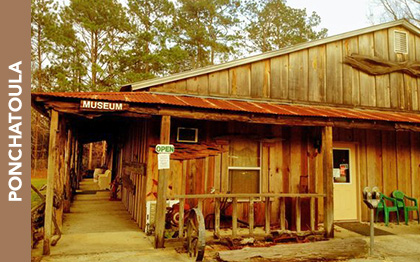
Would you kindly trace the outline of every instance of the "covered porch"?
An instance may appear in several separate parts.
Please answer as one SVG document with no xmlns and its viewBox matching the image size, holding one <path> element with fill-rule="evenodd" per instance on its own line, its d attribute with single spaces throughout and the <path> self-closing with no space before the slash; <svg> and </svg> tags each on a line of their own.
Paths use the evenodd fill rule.
<svg viewBox="0 0 420 262">
<path fill-rule="evenodd" d="M 216 237 L 220 237 L 220 227 L 229 224 L 232 236 L 237 237 L 240 225 L 247 228 L 247 235 L 255 235 L 255 226 L 263 226 L 265 234 L 269 234 L 274 230 L 300 233 L 321 231 L 326 237 L 333 237 L 334 212 L 333 161 L 334 135 L 346 134 L 344 130 L 361 130 L 359 134 L 378 133 L 388 132 L 393 135 L 398 131 L 408 134 L 410 152 L 414 152 L 413 169 L 418 157 L 418 137 L 420 118 L 416 114 L 328 107 L 280 104 L 145 93 L 53 93 L 49 94 L 32 94 L 33 105 L 51 118 L 50 152 L 48 177 L 49 189 L 47 193 L 44 252 L 49 253 L 49 240 L 53 234 L 52 218 L 54 212 L 59 221 L 65 205 L 53 207 L 53 194 L 69 200 L 70 188 L 78 188 L 81 177 L 77 164 L 80 159 L 80 144 L 107 139 L 109 145 L 108 162 L 114 178 L 121 178 L 121 199 L 134 221 L 144 230 L 150 226 L 148 202 L 156 202 L 153 227 L 156 247 L 164 247 L 167 202 L 175 200 L 179 202 L 178 237 L 184 238 L 184 210 L 187 203 L 190 208 L 197 207 L 205 217 L 212 213 L 210 225 Z M 175 144 L 175 153 L 171 156 L 170 169 L 157 169 L 157 156 L 153 148 L 158 144 Z M 201 129 L 196 143 L 181 143 L 178 138 L 178 127 Z M 111 109 L 85 108 L 83 101 L 97 101 L 122 104 Z M 257 187 L 243 187 L 235 174 L 238 169 L 247 176 L 247 181 L 256 181 Z M 376 181 L 358 181 L 357 188 Z M 222 203 L 228 203 L 229 207 L 222 211 Z M 358 219 L 364 218 L 359 206 Z M 356 194 L 356 201 L 360 202 L 360 194 Z M 229 222 L 223 221 L 223 217 L 230 217 Z"/>
</svg>

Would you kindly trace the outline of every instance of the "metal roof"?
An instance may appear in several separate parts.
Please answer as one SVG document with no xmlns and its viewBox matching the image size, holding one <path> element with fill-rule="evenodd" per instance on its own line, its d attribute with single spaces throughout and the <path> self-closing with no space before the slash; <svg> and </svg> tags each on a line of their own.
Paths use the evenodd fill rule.
<svg viewBox="0 0 420 262">
<path fill-rule="evenodd" d="M 180 80 L 210 73 L 246 64 L 259 61 L 270 58 L 317 46 L 337 41 L 355 36 L 372 32 L 396 26 L 401 26 L 410 31 L 420 36 L 420 29 L 410 23 L 404 19 L 399 19 L 401 20 L 394 21 L 352 31 L 318 40 L 299 44 L 289 47 L 274 51 L 268 52 L 253 56 L 221 64 L 209 66 L 197 69 L 179 73 L 164 77 L 161 77 L 123 85 L 123 87 L 131 87 L 133 91 Z"/>
<path fill-rule="evenodd" d="M 160 105 L 167 105 L 192 108 L 199 108 L 203 109 L 228 111 L 287 116 L 322 117 L 344 119 L 380 121 L 413 123 L 420 124 L 420 114 L 414 113 L 372 110 L 337 107 L 319 106 L 311 105 L 285 104 L 248 100 L 244 100 L 222 99 L 205 97 L 145 92 L 58 92 L 56 93 L 33 93 L 31 98 L 35 99 L 36 97 L 45 98 L 75 99 L 80 100 L 86 99 L 91 100 L 121 102 L 141 104 Z"/>
</svg>

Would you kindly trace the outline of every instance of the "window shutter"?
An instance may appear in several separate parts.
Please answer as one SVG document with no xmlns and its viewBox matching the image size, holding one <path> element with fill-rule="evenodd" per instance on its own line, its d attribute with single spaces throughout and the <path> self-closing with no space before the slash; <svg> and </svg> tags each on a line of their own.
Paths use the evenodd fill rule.
<svg viewBox="0 0 420 262">
<path fill-rule="evenodd" d="M 402 31 L 394 31 L 394 49 L 395 53 L 397 53 L 408 54 L 408 35 L 406 32 Z"/>
</svg>

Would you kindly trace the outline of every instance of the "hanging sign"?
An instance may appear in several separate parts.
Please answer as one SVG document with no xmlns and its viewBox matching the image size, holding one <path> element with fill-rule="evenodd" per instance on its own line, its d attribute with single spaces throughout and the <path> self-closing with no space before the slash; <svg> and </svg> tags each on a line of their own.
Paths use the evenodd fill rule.
<svg viewBox="0 0 420 262">
<path fill-rule="evenodd" d="M 158 170 L 165 169 L 170 169 L 170 154 L 158 154 Z"/>
<path fill-rule="evenodd" d="M 89 111 L 123 111 L 128 109 L 129 105 L 126 103 L 119 102 L 99 101 L 81 100 L 80 103 L 80 110 Z"/>
<path fill-rule="evenodd" d="M 174 149 L 175 150 L 173 145 L 165 144 L 158 144 L 157 146 L 156 144 L 155 151 L 159 154 L 169 154 L 174 153 Z"/>
<path fill-rule="evenodd" d="M 158 168 L 159 170 L 164 169 L 170 169 L 170 154 L 173 153 L 174 153 L 175 149 L 173 145 L 167 144 L 158 144 L 157 146 L 156 144 L 155 150 L 158 154 Z"/>
</svg>

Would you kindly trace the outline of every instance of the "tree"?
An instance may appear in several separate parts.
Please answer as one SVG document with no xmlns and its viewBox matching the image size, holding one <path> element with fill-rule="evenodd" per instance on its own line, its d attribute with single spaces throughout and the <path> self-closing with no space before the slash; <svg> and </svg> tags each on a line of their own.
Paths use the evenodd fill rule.
<svg viewBox="0 0 420 262">
<path fill-rule="evenodd" d="M 168 49 L 167 45 L 171 35 L 171 30 L 175 9 L 173 3 L 168 0 L 128 0 L 128 12 L 132 28 L 129 33 L 130 44 L 130 48 L 126 53 L 121 62 L 123 67 L 121 70 L 125 72 L 124 77 L 126 82 L 130 82 L 148 79 L 167 71 L 169 66 L 167 62 Z"/>
<path fill-rule="evenodd" d="M 384 16 L 378 16 L 381 21 L 379 22 L 383 22 L 383 20 L 396 20 L 404 18 L 408 20 L 412 23 L 420 27 L 420 14 L 419 10 L 420 6 L 420 0 L 376 0 L 376 5 L 382 8 L 384 12 Z"/>
<path fill-rule="evenodd" d="M 235 52 L 233 45 L 237 37 L 233 29 L 238 22 L 237 16 L 237 12 L 240 2 L 233 0 L 179 0 L 179 5 L 176 16 L 174 32 L 177 38 L 176 43 L 188 53 L 187 67 L 192 68 L 202 67 L 213 64 L 217 62 L 228 60 L 230 54 Z"/>
<path fill-rule="evenodd" d="M 321 19 L 314 11 L 311 16 L 307 16 L 306 9 L 300 9 L 292 8 L 286 5 L 286 1 L 282 0 L 262 0 L 260 1 L 247 1 L 242 9 L 244 20 L 244 27 L 246 35 L 246 45 L 251 52 L 265 52 L 290 46 L 299 43 L 322 38 L 327 35 L 327 29 L 322 29 L 316 32 L 315 28 L 320 25 Z"/>
<path fill-rule="evenodd" d="M 51 38 L 54 33 L 54 29 L 57 16 L 52 10 L 58 6 L 51 0 L 32 0 L 31 3 L 31 89 L 36 92 L 41 92 L 52 85 L 48 79 L 46 67 L 48 63 L 48 58 L 53 48 L 53 42 Z M 39 138 L 43 136 L 43 123 L 45 123 L 39 113 L 33 111 L 32 115 L 34 120 L 31 124 L 32 133 L 33 137 L 32 142 L 33 162 L 34 175 L 37 175 L 39 152 L 43 150 L 39 148 Z"/>
<path fill-rule="evenodd" d="M 46 81 L 45 68 L 48 63 L 48 57 L 52 50 L 53 42 L 51 38 L 54 33 L 55 23 L 57 19 L 57 15 L 51 11 L 57 7 L 53 0 L 32 0 L 31 4 L 31 62 L 32 90 L 40 92 L 50 84 Z"/>
<path fill-rule="evenodd" d="M 114 88 L 119 75 L 118 66 L 118 58 L 124 50 L 128 43 L 126 33 L 129 29 L 129 25 L 125 10 L 122 5 L 115 0 L 103 0 L 99 1 L 93 0 L 71 0 L 69 5 L 64 8 L 63 17 L 67 17 L 68 21 L 72 26 L 77 36 L 83 44 L 85 50 L 80 54 L 85 60 L 84 64 L 88 67 L 88 77 L 85 81 L 90 90 L 104 90 Z"/>
</svg>

